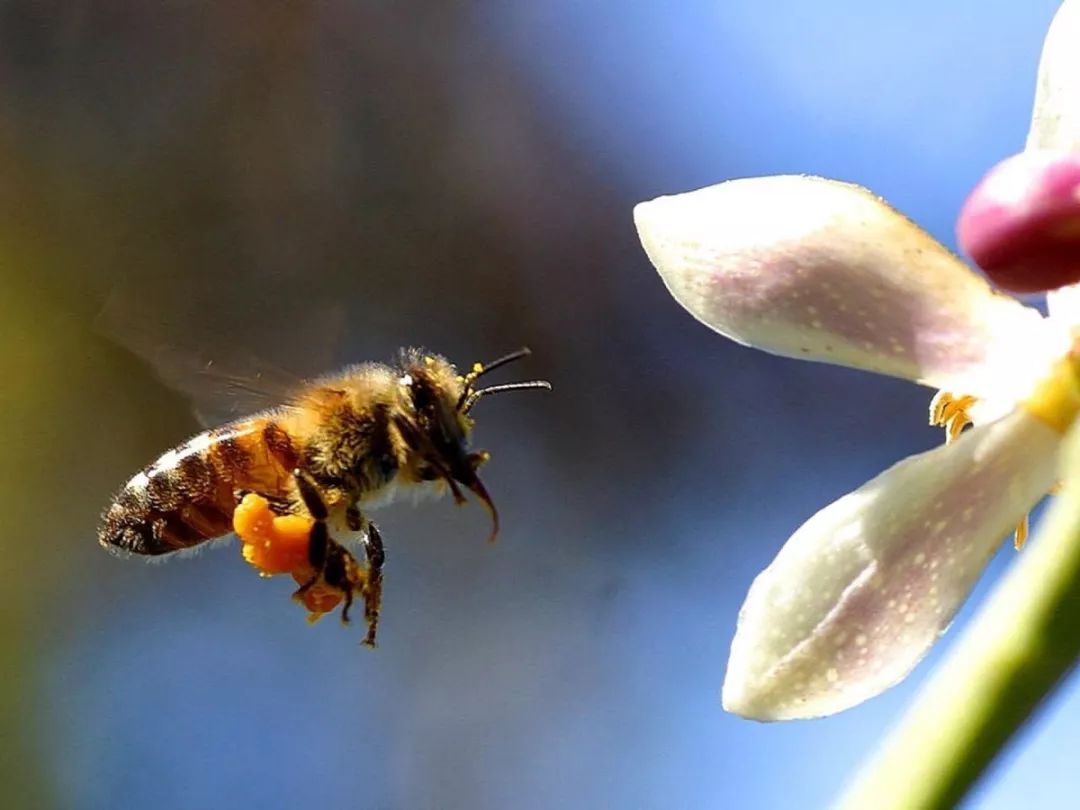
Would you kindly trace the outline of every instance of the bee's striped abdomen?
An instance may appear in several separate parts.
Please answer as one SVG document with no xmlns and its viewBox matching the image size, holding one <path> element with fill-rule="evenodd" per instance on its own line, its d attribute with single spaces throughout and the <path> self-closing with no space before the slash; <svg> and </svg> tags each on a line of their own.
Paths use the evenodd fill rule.
<svg viewBox="0 0 1080 810">
<path fill-rule="evenodd" d="M 238 492 L 254 491 L 272 499 L 289 500 L 292 486 L 292 470 L 297 463 L 298 455 L 288 434 L 274 419 L 263 417 L 236 423 L 200 434 L 185 444 L 165 454 L 129 481 L 104 516 L 98 541 L 107 548 L 143 555 L 160 555 L 188 548 L 230 533 Z"/>
</svg>

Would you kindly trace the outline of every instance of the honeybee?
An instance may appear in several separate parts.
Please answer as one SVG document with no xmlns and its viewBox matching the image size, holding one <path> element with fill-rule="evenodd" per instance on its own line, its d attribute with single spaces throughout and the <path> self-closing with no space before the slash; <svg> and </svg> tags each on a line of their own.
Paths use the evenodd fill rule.
<svg viewBox="0 0 1080 810">
<path fill-rule="evenodd" d="M 365 511 L 403 489 L 424 486 L 450 491 L 459 505 L 466 501 L 463 490 L 471 491 L 491 514 L 493 541 L 499 530 L 497 509 L 477 473 L 490 454 L 469 449 L 472 407 L 484 396 L 508 391 L 552 388 L 542 379 L 477 388 L 481 376 L 530 354 L 525 348 L 461 374 L 443 357 L 418 349 L 403 350 L 394 364 L 366 363 L 309 383 L 286 404 L 206 431 L 163 455 L 128 481 L 103 516 L 98 542 L 108 550 L 135 555 L 164 555 L 192 548 L 236 531 L 248 542 L 237 520 L 249 508 L 266 507 L 277 522 L 305 519 L 300 531 L 301 557 L 272 570 L 245 547 L 245 557 L 265 573 L 291 572 L 301 585 L 292 596 L 318 615 L 340 602 L 345 623 L 355 594 L 363 600 L 367 631 L 364 644 L 375 646 L 385 557 L 382 536 Z M 363 565 L 335 538 L 346 534 L 359 538 L 366 556 Z"/>
</svg>

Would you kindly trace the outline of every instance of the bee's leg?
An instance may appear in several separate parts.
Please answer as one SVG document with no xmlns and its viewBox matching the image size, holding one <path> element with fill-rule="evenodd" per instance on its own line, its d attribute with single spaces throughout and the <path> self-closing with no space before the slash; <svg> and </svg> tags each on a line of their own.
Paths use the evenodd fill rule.
<svg viewBox="0 0 1080 810">
<path fill-rule="evenodd" d="M 302 597 L 320 578 L 327 566 L 328 554 L 331 544 L 326 523 L 328 510 L 316 483 L 309 474 L 297 468 L 293 473 L 301 498 L 314 521 L 309 537 L 308 554 L 309 562 L 316 573 L 293 593 L 293 599 Z"/>
<path fill-rule="evenodd" d="M 350 622 L 349 613 L 353 603 L 353 588 L 348 588 L 343 590 L 344 596 L 344 606 L 341 613 L 341 619 L 342 623 L 347 625 Z"/>
<path fill-rule="evenodd" d="M 306 471 L 298 468 L 293 470 L 293 477 L 305 506 L 312 518 L 319 522 L 325 522 L 329 516 L 329 512 L 320 490 L 319 486 L 312 476 Z"/>
<path fill-rule="evenodd" d="M 352 502 L 348 506 L 345 517 L 347 527 L 354 532 L 366 531 L 364 543 L 368 566 L 363 578 L 362 592 L 365 604 L 365 619 L 368 625 L 368 630 L 363 643 L 374 648 L 381 605 L 382 570 L 385 559 L 383 542 L 377 526 L 364 516 L 356 503 Z M 347 609 L 351 603 L 351 592 L 342 618 L 347 618 Z"/>
<path fill-rule="evenodd" d="M 309 537 L 309 547 L 308 552 L 309 562 L 314 571 L 313 575 L 293 593 L 293 598 L 298 599 L 317 583 L 320 578 L 324 575 L 331 546 L 338 545 L 330 540 L 325 521 L 316 521 L 312 527 Z"/>
<path fill-rule="evenodd" d="M 356 503 L 351 503 L 347 508 L 345 516 L 347 528 L 351 531 L 356 532 L 360 532 L 364 527 L 366 522 Z"/>
<path fill-rule="evenodd" d="M 363 643 L 374 648 L 380 612 L 383 574 L 382 574 L 385 557 L 383 542 L 377 526 L 369 521 L 367 537 L 364 544 L 368 565 L 367 576 L 363 594 L 365 605 L 365 619 L 368 625 L 368 631 Z"/>
<path fill-rule="evenodd" d="M 363 580 L 363 575 L 355 559 L 349 551 L 338 543 L 331 540 L 328 547 L 328 551 L 323 576 L 325 582 L 342 593 L 344 601 L 341 617 L 344 624 L 349 624 L 349 611 L 353 603 L 354 592 Z"/>
</svg>

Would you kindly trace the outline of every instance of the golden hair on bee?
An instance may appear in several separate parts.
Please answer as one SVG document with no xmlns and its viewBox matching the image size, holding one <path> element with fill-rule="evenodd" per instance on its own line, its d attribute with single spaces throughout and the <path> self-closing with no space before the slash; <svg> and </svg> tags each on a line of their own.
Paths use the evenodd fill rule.
<svg viewBox="0 0 1080 810">
<path fill-rule="evenodd" d="M 264 573 L 291 573 L 301 586 L 293 595 L 318 617 L 344 600 L 342 616 L 346 621 L 354 594 L 363 598 L 368 626 L 367 643 L 374 644 L 381 594 L 384 548 L 377 528 L 368 518 L 365 511 L 402 488 L 430 485 L 448 488 L 458 504 L 466 502 L 463 490 L 472 492 L 491 513 L 493 541 L 499 528 L 497 511 L 477 472 L 490 454 L 470 449 L 471 410 L 482 397 L 501 392 L 552 387 L 542 379 L 477 388 L 477 383 L 485 374 L 530 355 L 525 348 L 460 374 L 447 359 L 421 349 L 405 349 L 393 364 L 368 363 L 307 383 L 286 405 L 211 429 L 168 452 L 128 481 L 104 516 L 98 539 L 106 548 L 128 554 L 159 555 L 185 550 L 235 531 L 244 544 L 244 557 Z M 367 565 L 362 565 L 331 535 L 341 533 L 361 538 Z"/>
</svg>

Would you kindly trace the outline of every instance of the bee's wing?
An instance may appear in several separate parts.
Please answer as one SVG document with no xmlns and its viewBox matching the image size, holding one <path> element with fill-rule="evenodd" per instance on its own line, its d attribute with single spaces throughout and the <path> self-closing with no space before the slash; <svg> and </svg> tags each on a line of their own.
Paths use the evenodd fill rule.
<svg viewBox="0 0 1080 810">
<path fill-rule="evenodd" d="M 290 401 L 303 384 L 303 379 L 285 370 L 274 367 L 253 357 L 224 356 L 217 359 L 207 359 L 170 347 L 149 347 L 146 351 L 126 347 L 151 365 L 160 379 L 167 385 L 190 399 L 195 416 L 203 427 L 212 428 L 252 413 L 275 407 Z"/>
<path fill-rule="evenodd" d="M 206 324 L 175 324 L 155 315 L 150 318 L 145 307 L 139 309 L 132 295 L 114 290 L 94 321 L 96 330 L 149 364 L 164 384 L 188 397 L 198 420 L 205 427 L 215 427 L 246 415 L 290 402 L 304 385 L 304 377 L 238 347 L 237 336 L 220 334 L 222 329 L 208 330 Z M 340 309 L 328 311 L 324 308 L 319 313 L 319 335 L 303 337 L 305 359 L 332 354 L 339 342 L 344 312 Z M 325 368 L 309 368 L 312 374 Z"/>
</svg>

